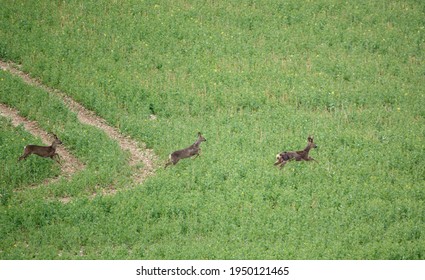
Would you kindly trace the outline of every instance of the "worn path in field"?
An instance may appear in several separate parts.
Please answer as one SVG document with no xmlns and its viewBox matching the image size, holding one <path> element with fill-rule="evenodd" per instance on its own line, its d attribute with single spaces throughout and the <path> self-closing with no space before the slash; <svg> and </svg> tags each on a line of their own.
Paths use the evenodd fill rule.
<svg viewBox="0 0 425 280">
<path fill-rule="evenodd" d="M 27 131 L 41 139 L 45 145 L 50 145 L 54 141 L 54 137 L 46 132 L 40 128 L 36 122 L 29 120 L 19 115 L 18 111 L 0 103 L 0 115 L 5 117 L 11 119 L 12 125 L 16 126 L 22 125 Z M 68 150 L 61 145 L 58 145 L 57 150 L 60 156 L 61 164 L 61 169 L 63 176 L 68 177 L 72 176 L 72 174 L 84 168 L 84 164 L 67 151 Z M 21 152 L 23 152 L 24 148 L 23 146 Z M 50 179 L 48 182 L 51 183 Z"/>
<path fill-rule="evenodd" d="M 0 60 L 0 65 L 1 69 L 21 78 L 27 84 L 41 88 L 49 93 L 60 97 L 70 110 L 76 113 L 80 122 L 86 124 L 97 127 L 106 133 L 108 136 L 116 141 L 122 149 L 128 151 L 130 155 L 129 165 L 134 166 L 142 162 L 143 167 L 140 173 L 134 174 L 134 179 L 135 183 L 142 183 L 146 177 L 154 173 L 154 162 L 156 157 L 152 150 L 146 148 L 144 144 L 140 144 L 133 139 L 122 134 L 115 128 L 107 124 L 105 120 L 98 116 L 93 112 L 87 109 L 59 90 L 53 89 L 43 84 L 39 81 L 31 77 L 27 74 L 20 70 L 21 66 L 10 62 L 5 62 Z"/>
</svg>

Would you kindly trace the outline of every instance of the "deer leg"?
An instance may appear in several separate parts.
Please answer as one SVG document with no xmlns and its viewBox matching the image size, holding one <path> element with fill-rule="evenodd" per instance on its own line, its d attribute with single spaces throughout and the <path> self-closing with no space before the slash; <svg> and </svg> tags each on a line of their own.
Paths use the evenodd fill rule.
<svg viewBox="0 0 425 280">
<path fill-rule="evenodd" d="M 164 168 L 165 169 L 168 165 L 173 164 L 174 165 L 178 163 L 179 159 L 176 159 L 174 160 L 170 158 L 168 162 L 166 164 Z"/>
<path fill-rule="evenodd" d="M 24 160 L 30 155 L 25 153 L 19 157 L 18 161 Z"/>
<path fill-rule="evenodd" d="M 169 161 L 167 161 L 164 167 L 165 170 L 171 163 L 172 163 L 170 159 Z"/>
<path fill-rule="evenodd" d="M 194 157 L 191 158 L 194 159 L 198 157 L 198 155 L 199 157 L 201 153 L 201 149 L 199 149 L 197 153 L 196 153 Z"/>
<path fill-rule="evenodd" d="M 61 162 L 62 161 L 60 155 L 56 153 L 55 156 L 56 154 L 57 162 L 61 165 L 62 165 Z"/>
<path fill-rule="evenodd" d="M 56 153 L 54 154 L 50 157 L 51 159 L 56 161 L 59 165 L 62 165 L 60 161 L 60 157 L 59 154 Z"/>
<path fill-rule="evenodd" d="M 23 154 L 19 157 L 18 161 L 25 159 L 30 155 L 29 151 L 27 149 L 27 145 L 26 147 L 25 145 Z"/>
<path fill-rule="evenodd" d="M 281 170 L 288 161 L 282 161 L 282 163 L 280 163 L 280 168 Z"/>
<path fill-rule="evenodd" d="M 194 159 L 198 157 L 199 155 L 200 154 L 197 154 L 191 158 Z"/>
<path fill-rule="evenodd" d="M 170 154 L 168 160 L 165 165 L 164 168 L 164 169 L 166 168 L 171 164 L 175 165 L 176 164 L 178 160 L 175 162 L 173 159 L 172 154 Z"/>
</svg>

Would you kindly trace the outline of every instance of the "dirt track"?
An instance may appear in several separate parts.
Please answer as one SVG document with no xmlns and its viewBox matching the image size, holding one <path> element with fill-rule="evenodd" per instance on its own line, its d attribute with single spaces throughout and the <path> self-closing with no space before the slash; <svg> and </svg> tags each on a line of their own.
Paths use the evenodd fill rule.
<svg viewBox="0 0 425 280">
<path fill-rule="evenodd" d="M 27 120 L 27 119 L 19 115 L 18 111 L 15 110 L 5 105 L 0 103 L 0 115 L 10 119 L 14 126 L 18 126 L 22 124 L 25 129 L 32 134 L 42 139 L 42 140 L 45 145 L 49 145 L 53 142 L 54 138 L 46 132 L 40 128 L 36 122 Z M 61 168 L 63 176 L 70 177 L 75 172 L 84 168 L 84 164 L 67 151 L 61 144 L 57 148 L 58 154 L 60 154 L 61 162 Z M 23 152 L 23 147 L 21 152 Z"/>
<path fill-rule="evenodd" d="M 134 179 L 135 183 L 142 183 L 146 177 L 154 173 L 154 162 L 156 157 L 152 150 L 146 149 L 144 144 L 140 144 L 130 137 L 123 135 L 115 128 L 107 124 L 107 122 L 69 97 L 63 92 L 48 87 L 36 79 L 32 78 L 27 74 L 20 70 L 21 66 L 8 62 L 0 61 L 0 67 L 3 71 L 7 71 L 16 76 L 20 77 L 27 84 L 41 88 L 47 92 L 55 95 L 61 98 L 71 111 L 76 113 L 80 122 L 86 124 L 97 127 L 105 132 L 108 136 L 116 141 L 123 150 L 129 151 L 130 155 L 129 164 L 133 166 L 142 163 L 143 167 L 140 173 L 134 174 Z M 39 128 L 35 122 L 31 122 L 20 116 L 17 111 L 10 108 L 0 103 L 0 113 L 11 119 L 13 124 L 16 125 L 23 123 L 26 130 L 42 139 L 45 144 L 50 145 L 54 139 Z M 60 148 L 59 152 L 66 163 L 62 168 L 63 173 L 68 176 L 85 166 L 68 152 L 64 148 Z"/>
</svg>

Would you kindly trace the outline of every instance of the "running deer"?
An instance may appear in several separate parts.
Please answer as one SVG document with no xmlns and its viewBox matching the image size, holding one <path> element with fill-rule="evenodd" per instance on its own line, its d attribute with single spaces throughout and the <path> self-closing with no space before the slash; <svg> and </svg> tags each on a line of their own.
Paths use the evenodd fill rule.
<svg viewBox="0 0 425 280">
<path fill-rule="evenodd" d="M 279 165 L 281 169 L 287 162 L 294 159 L 297 161 L 309 161 L 314 160 L 313 158 L 309 156 L 309 151 L 313 148 L 317 148 L 317 146 L 314 142 L 312 136 L 308 136 L 307 141 L 308 139 L 308 143 L 305 149 L 300 151 L 295 151 L 283 152 L 276 155 L 276 161 L 273 165 Z"/>
<path fill-rule="evenodd" d="M 54 138 L 54 141 L 53 141 L 51 146 L 47 146 L 29 145 L 25 146 L 23 155 L 19 157 L 19 161 L 27 158 L 29 155 L 34 154 L 45 158 L 50 157 L 53 161 L 55 156 L 56 156 L 56 160 L 60 165 L 59 156 L 56 152 L 57 145 L 62 143 L 55 134 L 53 134 Z"/>
<path fill-rule="evenodd" d="M 201 151 L 200 146 L 201 142 L 206 141 L 206 140 L 199 131 L 198 133 L 198 138 L 196 142 L 190 146 L 184 149 L 175 151 L 169 155 L 169 159 L 164 168 L 171 164 L 176 165 L 179 160 L 190 157 L 195 156 L 194 158 L 195 158 L 200 155 Z"/>
</svg>

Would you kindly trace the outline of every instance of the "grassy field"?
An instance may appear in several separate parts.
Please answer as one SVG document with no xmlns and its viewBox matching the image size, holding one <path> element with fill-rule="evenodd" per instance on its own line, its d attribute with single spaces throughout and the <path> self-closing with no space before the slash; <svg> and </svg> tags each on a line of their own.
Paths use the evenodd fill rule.
<svg viewBox="0 0 425 280">
<path fill-rule="evenodd" d="M 28 119 L 37 121 L 42 128 L 59 136 L 67 148 L 87 166 L 84 170 L 50 184 L 42 184 L 46 178 L 62 177 L 55 162 L 33 156 L 21 164 L 16 162 L 26 143 L 41 143 L 21 127 L 13 127 L 7 119 L 0 117 L 0 259 L 425 259 L 425 128 L 424 124 L 425 44 L 425 3 L 421 1 L 294 1 L 14 1 L 0 0 L 0 59 L 21 64 L 23 70 L 52 88 L 60 90 L 100 116 L 123 133 L 153 149 L 161 161 L 155 174 L 138 186 L 130 178 L 135 169 L 127 164 L 128 154 L 99 129 L 81 124 L 60 98 L 24 82 L 5 71 L 0 71 L 0 102 L 17 109 Z M 318 147 L 310 153 L 318 162 L 289 162 L 282 171 L 273 166 L 276 154 L 282 151 L 304 149 L 308 135 L 313 135 Z M 184 160 L 165 170 L 161 168 L 171 152 L 195 142 L 198 130 L 208 139 L 202 145 L 202 155 L 194 160 Z M 93 192 L 113 188 L 119 190 L 115 195 L 93 196 Z M 59 200 L 65 196 L 73 199 L 65 204 Z"/>
</svg>

